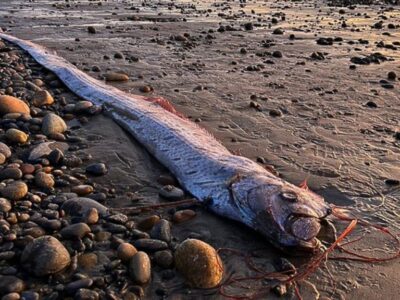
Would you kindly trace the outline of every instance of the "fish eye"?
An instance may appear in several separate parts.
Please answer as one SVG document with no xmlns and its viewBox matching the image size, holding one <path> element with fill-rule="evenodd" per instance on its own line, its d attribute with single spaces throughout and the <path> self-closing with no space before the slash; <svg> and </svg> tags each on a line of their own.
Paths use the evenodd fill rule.
<svg viewBox="0 0 400 300">
<path fill-rule="evenodd" d="M 292 202 L 296 202 L 298 199 L 296 194 L 292 192 L 282 192 L 281 195 L 281 197 L 285 200 Z"/>
</svg>

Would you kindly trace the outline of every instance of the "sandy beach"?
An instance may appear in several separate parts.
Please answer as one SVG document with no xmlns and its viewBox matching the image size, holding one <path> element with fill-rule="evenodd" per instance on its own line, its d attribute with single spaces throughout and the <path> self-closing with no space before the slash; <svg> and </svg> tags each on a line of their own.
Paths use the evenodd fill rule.
<svg viewBox="0 0 400 300">
<path fill-rule="evenodd" d="M 109 83 L 122 90 L 135 94 L 168 99 L 178 111 L 206 129 L 231 151 L 249 158 L 276 171 L 285 180 L 298 185 L 306 179 L 309 187 L 331 204 L 349 207 L 364 220 L 387 227 L 398 235 L 400 228 L 400 92 L 400 6 L 379 3 L 369 5 L 333 6 L 327 1 L 89 1 L 12 1 L 0 1 L 0 26 L 9 34 L 48 47 L 95 78 L 101 79 L 108 72 L 121 72 L 129 76 L 129 81 Z M 110 208 L 116 208 L 154 204 L 165 201 L 158 196 L 161 186 L 156 180 L 169 172 L 122 129 L 104 114 L 89 117 L 88 123 L 73 119 L 66 122 L 70 128 L 75 126 L 74 133 L 86 140 L 84 152 L 108 166 L 108 174 L 93 179 L 96 191 L 113 190 L 103 204 Z M 304 299 L 398 299 L 400 260 L 372 264 L 329 260 L 300 286 Z M 233 248 L 247 253 L 255 249 L 264 249 L 256 261 L 267 270 L 274 258 L 287 257 L 297 265 L 305 261 L 283 253 L 273 247 L 260 235 L 240 224 L 220 217 L 194 205 L 195 218 L 172 226 L 173 242 L 177 243 L 189 237 L 200 238 L 216 248 Z M 142 299 L 225 299 L 215 290 L 192 289 L 172 268 L 173 277 L 160 267 L 154 266 L 150 283 L 143 287 Z M 358 227 L 350 238 L 368 233 L 366 237 L 354 246 L 354 250 L 365 255 L 383 256 L 393 250 L 393 243 L 379 231 Z M 251 275 L 245 263 L 238 256 L 221 254 L 227 274 Z M 135 223 L 155 214 L 167 219 L 175 212 L 161 210 L 134 215 Z M 95 268 L 85 271 L 90 277 L 102 276 L 104 269 Z M 333 220 L 339 233 L 347 223 Z M 71 101 L 80 100 L 65 90 L 65 97 Z M 294 291 L 289 291 L 282 299 L 295 299 Z M 278 299 L 273 292 L 258 299 Z M 113 283 L 116 290 L 122 287 Z"/>
</svg>

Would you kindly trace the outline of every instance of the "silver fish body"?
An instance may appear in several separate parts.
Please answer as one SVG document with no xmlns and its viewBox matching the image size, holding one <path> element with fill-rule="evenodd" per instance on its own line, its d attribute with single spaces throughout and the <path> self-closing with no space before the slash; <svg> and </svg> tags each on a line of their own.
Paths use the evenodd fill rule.
<svg viewBox="0 0 400 300">
<path fill-rule="evenodd" d="M 142 96 L 128 94 L 91 77 L 81 71 L 61 57 L 43 47 L 0 32 L 0 38 L 16 44 L 27 52 L 40 64 L 56 74 L 70 90 L 79 96 L 105 108 L 110 114 L 112 118 L 131 134 L 156 158 L 174 174 L 184 188 L 200 201 L 206 201 L 210 209 L 217 214 L 243 223 L 266 235 L 272 243 L 281 248 L 294 247 L 312 250 L 317 247 L 316 239 L 319 229 L 319 220 L 329 214 L 329 208 L 322 198 L 310 192 L 295 186 L 275 176 L 250 159 L 232 154 L 206 131 L 190 121 L 165 110 L 158 105 L 145 100 Z"/>
</svg>

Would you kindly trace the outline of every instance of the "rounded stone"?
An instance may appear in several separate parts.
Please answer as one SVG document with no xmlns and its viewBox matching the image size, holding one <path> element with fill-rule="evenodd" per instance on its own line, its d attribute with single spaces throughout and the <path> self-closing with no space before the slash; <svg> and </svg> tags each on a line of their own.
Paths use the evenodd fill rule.
<svg viewBox="0 0 400 300">
<path fill-rule="evenodd" d="M 129 79 L 128 75 L 120 73 L 116 73 L 115 72 L 111 73 L 108 73 L 104 76 L 107 82 L 108 81 L 118 81 L 122 82 L 130 80 Z"/>
<path fill-rule="evenodd" d="M 181 200 L 184 196 L 184 191 L 174 186 L 170 185 L 165 185 L 167 186 L 164 186 L 160 189 L 159 194 L 162 197 L 169 200 Z"/>
<path fill-rule="evenodd" d="M 171 241 L 171 229 L 170 222 L 164 219 L 162 219 L 154 225 L 150 233 L 150 236 L 154 239 L 156 239 L 164 241 L 168 243 Z"/>
<path fill-rule="evenodd" d="M 19 300 L 20 298 L 20 297 L 19 293 L 18 293 L 12 292 L 14 293 L 10 293 L 5 295 L 0 299 L 3 300 Z"/>
<path fill-rule="evenodd" d="M 14 168 L 9 167 L 11 168 L 6 168 L 0 171 L 0 180 L 9 179 L 15 179 L 13 180 L 21 179 L 23 174 L 22 175 L 22 171 L 20 169 L 13 167 Z"/>
<path fill-rule="evenodd" d="M 55 183 L 53 176 L 44 172 L 39 172 L 35 174 L 35 182 L 36 186 L 41 187 L 39 188 L 44 188 L 48 189 L 53 187 Z"/>
<path fill-rule="evenodd" d="M 4 276 L 0 275 L 0 294 L 4 294 L 17 292 L 18 293 L 22 291 L 25 287 L 25 285 L 23 281 L 17 277 L 13 276 Z"/>
<path fill-rule="evenodd" d="M 90 228 L 87 224 L 83 223 L 77 223 L 68 226 L 64 228 L 60 231 L 61 236 L 65 239 L 81 239 L 89 233 L 92 232 Z"/>
<path fill-rule="evenodd" d="M 48 91 L 44 90 L 39 90 L 41 91 L 38 91 L 34 94 L 32 102 L 34 106 L 39 106 L 50 105 L 54 103 L 54 99 L 50 93 Z"/>
<path fill-rule="evenodd" d="M 21 258 L 21 265 L 27 270 L 37 276 L 44 276 L 57 273 L 63 270 L 70 264 L 71 260 L 69 253 L 60 241 L 51 236 L 43 236 L 34 240 L 24 248 Z"/>
<path fill-rule="evenodd" d="M 27 142 L 28 138 L 28 135 L 22 131 L 14 128 L 11 128 L 6 131 L 6 138 L 10 141 L 14 143 L 18 143 L 22 144 Z"/>
<path fill-rule="evenodd" d="M 4 154 L 0 153 L 0 165 L 4 164 L 6 160 L 6 158 Z"/>
<path fill-rule="evenodd" d="M 7 159 L 8 158 L 10 157 L 12 153 L 9 147 L 5 144 L 1 142 L 0 143 L 0 153 L 4 155 Z"/>
<path fill-rule="evenodd" d="M 93 192 L 94 190 L 92 186 L 88 185 L 80 185 L 72 187 L 72 192 L 78 194 L 76 195 L 82 196 L 87 195 Z"/>
<path fill-rule="evenodd" d="M 89 108 L 93 106 L 93 104 L 92 102 L 83 100 L 84 101 L 79 101 L 79 102 L 75 104 L 74 109 L 75 112 L 80 113 L 85 112 L 89 110 Z"/>
<path fill-rule="evenodd" d="M 30 110 L 28 105 L 26 103 L 19 99 L 11 96 L 5 95 L 1 95 L 0 98 L 0 115 L 4 115 L 9 113 L 13 113 L 30 114 Z"/>
<path fill-rule="evenodd" d="M 99 293 L 93 290 L 88 289 L 84 288 L 80 288 L 75 294 L 74 297 L 75 300 L 98 300 L 99 298 Z"/>
<path fill-rule="evenodd" d="M 196 212 L 192 210 L 188 209 L 184 209 L 186 210 L 182 210 L 175 212 L 172 218 L 172 220 L 176 223 L 181 223 L 189 220 L 195 217 L 196 216 Z"/>
<path fill-rule="evenodd" d="M 98 256 L 94 253 L 84 253 L 78 257 L 78 261 L 79 267 L 87 271 L 93 269 L 98 263 Z"/>
<path fill-rule="evenodd" d="M 178 246 L 175 252 L 175 264 L 177 269 L 193 287 L 200 288 L 212 288 L 218 285 L 222 279 L 224 271 L 222 261 L 214 248 L 208 244 L 202 241 L 194 239 L 187 239 Z"/>
<path fill-rule="evenodd" d="M 65 122 L 62 118 L 57 115 L 53 113 L 49 113 L 43 118 L 42 125 L 42 132 L 46 135 L 61 133 L 65 132 L 67 130 L 67 126 Z"/>
<path fill-rule="evenodd" d="M 22 181 L 15 181 L 10 183 L 5 187 L 1 190 L 1 195 L 6 198 L 10 200 L 19 200 L 25 197 L 28 192 L 28 186 Z"/>
<path fill-rule="evenodd" d="M 144 230 L 150 230 L 156 223 L 160 221 L 160 217 L 157 215 L 152 215 L 150 216 L 145 218 L 140 221 L 139 220 L 138 227 L 139 229 Z"/>
<path fill-rule="evenodd" d="M 154 253 L 154 260 L 156 264 L 163 268 L 169 268 L 173 265 L 174 261 L 174 258 L 170 250 L 161 250 L 163 251 L 158 251 Z"/>
<path fill-rule="evenodd" d="M 63 203 L 62 208 L 68 215 L 73 216 L 82 217 L 86 215 L 90 210 L 90 209 L 94 208 L 98 211 L 99 215 L 103 217 L 107 215 L 108 215 L 108 211 L 107 207 L 106 207 L 92 199 L 88 198 L 80 197 L 69 199 Z"/>
<path fill-rule="evenodd" d="M 86 167 L 86 172 L 92 175 L 96 176 L 100 176 L 104 175 L 109 171 L 104 163 L 95 163 Z"/>
<path fill-rule="evenodd" d="M 131 258 L 129 266 L 129 272 L 131 279 L 135 282 L 139 284 L 144 284 L 148 282 L 150 280 L 151 276 L 151 264 L 149 256 L 144 252 L 140 251 L 139 251 Z"/>
<path fill-rule="evenodd" d="M 138 252 L 137 250 L 132 244 L 128 243 L 121 243 L 118 247 L 117 252 L 118 258 L 122 260 L 124 262 L 128 261 Z"/>
<path fill-rule="evenodd" d="M 95 208 L 90 208 L 84 215 L 82 218 L 82 221 L 85 223 L 90 225 L 95 224 L 98 222 L 99 218 L 99 214 L 97 209 Z"/>
<path fill-rule="evenodd" d="M 5 213 L 9 212 L 12 208 L 12 206 L 10 202 L 6 199 L 4 198 L 0 198 L 0 213 Z"/>
</svg>

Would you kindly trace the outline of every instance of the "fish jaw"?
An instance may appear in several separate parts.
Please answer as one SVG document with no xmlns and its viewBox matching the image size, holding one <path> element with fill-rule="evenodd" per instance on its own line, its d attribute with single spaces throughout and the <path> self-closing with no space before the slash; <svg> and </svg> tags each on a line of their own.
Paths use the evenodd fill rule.
<svg viewBox="0 0 400 300">
<path fill-rule="evenodd" d="M 251 174 L 236 181 L 231 187 L 231 191 L 233 200 L 241 218 L 241 221 L 262 234 L 267 237 L 270 242 L 278 248 L 282 249 L 289 252 L 302 253 L 312 253 L 318 250 L 321 244 L 317 238 L 317 236 L 321 228 L 320 220 L 326 217 L 330 211 L 329 207 L 320 196 L 290 184 L 276 177 L 262 174 Z"/>
</svg>

